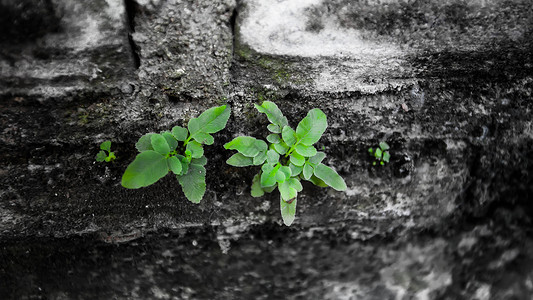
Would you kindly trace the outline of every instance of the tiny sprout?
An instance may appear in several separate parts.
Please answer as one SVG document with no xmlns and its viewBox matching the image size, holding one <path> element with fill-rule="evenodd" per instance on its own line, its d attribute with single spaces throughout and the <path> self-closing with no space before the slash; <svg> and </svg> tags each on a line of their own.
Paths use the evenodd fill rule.
<svg viewBox="0 0 533 300">
<path fill-rule="evenodd" d="M 375 149 L 371 148 L 368 149 L 369 154 L 375 158 L 375 161 L 371 164 L 374 166 L 379 162 L 382 166 L 386 163 L 388 163 L 390 159 L 390 154 L 388 150 L 390 149 L 389 145 L 385 142 L 379 142 L 379 147 Z"/>
<path fill-rule="evenodd" d="M 115 153 L 110 151 L 111 145 L 111 141 L 107 140 L 100 144 L 100 149 L 101 149 L 97 154 L 95 158 L 97 162 L 110 162 L 115 160 L 116 158 Z"/>
</svg>

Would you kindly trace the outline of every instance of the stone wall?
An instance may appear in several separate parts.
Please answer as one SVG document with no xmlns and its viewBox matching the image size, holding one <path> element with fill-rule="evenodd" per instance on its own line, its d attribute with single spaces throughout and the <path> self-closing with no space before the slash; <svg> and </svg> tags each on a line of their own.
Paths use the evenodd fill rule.
<svg viewBox="0 0 533 300">
<path fill-rule="evenodd" d="M 277 1 L 192 1 L 178 0 L 18 1 L 0 0 L 0 163 L 0 298 L 5 299 L 422 299 L 528 299 L 533 292 L 533 258 L 531 232 L 532 149 L 533 15 L 530 1 L 404 1 L 400 0 L 364 1 L 333 0 Z M 252 107 L 263 100 L 275 101 L 294 126 L 315 106 L 327 113 L 329 126 L 319 145 L 327 154 L 326 161 L 346 180 L 348 191 L 339 192 L 305 183 L 299 196 L 296 220 L 290 228 L 282 225 L 277 192 L 255 199 L 249 193 L 254 168 L 233 168 L 224 162 L 232 154 L 221 146 L 239 134 L 264 138 L 267 119 Z M 173 177 L 169 176 L 146 188 L 130 191 L 120 186 L 121 175 L 136 153 L 134 144 L 142 134 L 182 125 L 206 109 L 227 102 L 233 110 L 227 128 L 215 135 L 215 144 L 207 148 L 207 191 L 200 205 L 187 201 Z M 386 140 L 391 147 L 391 163 L 375 167 L 366 149 Z M 100 142 L 110 139 L 118 158 L 114 163 L 95 163 Z"/>
</svg>

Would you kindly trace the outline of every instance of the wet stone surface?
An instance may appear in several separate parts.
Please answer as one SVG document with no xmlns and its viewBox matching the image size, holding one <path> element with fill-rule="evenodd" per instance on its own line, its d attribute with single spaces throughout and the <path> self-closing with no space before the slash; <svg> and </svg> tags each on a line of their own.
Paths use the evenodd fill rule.
<svg viewBox="0 0 533 300">
<path fill-rule="evenodd" d="M 5 1 L 0 3 L 3 28 L 0 45 L 0 299 L 529 299 L 533 291 L 533 255 L 531 247 L 533 129 L 531 116 L 533 83 L 533 14 L 530 1 L 350 1 L 346 0 L 258 1 L 211 1 L 159 0 L 79 2 L 75 1 Z M 296 220 L 291 227 L 282 226 L 277 192 L 255 199 L 248 193 L 255 168 L 233 168 L 224 162 L 231 154 L 221 146 L 239 134 L 264 138 L 267 121 L 252 105 L 265 100 L 275 101 L 294 126 L 315 106 L 327 114 L 329 127 L 317 146 L 327 152 L 326 160 L 345 180 L 349 189 L 341 193 L 305 183 L 299 198 Z M 187 201 L 173 177 L 169 176 L 146 188 L 130 191 L 119 186 L 123 171 L 135 155 L 134 143 L 144 133 L 184 125 L 206 108 L 226 102 L 233 111 L 227 128 L 215 135 L 215 144 L 206 148 L 207 191 L 200 205 Z M 367 149 L 387 140 L 391 148 L 391 163 L 374 167 Z M 111 140 L 118 159 L 110 164 L 94 162 L 100 141 Z"/>
</svg>

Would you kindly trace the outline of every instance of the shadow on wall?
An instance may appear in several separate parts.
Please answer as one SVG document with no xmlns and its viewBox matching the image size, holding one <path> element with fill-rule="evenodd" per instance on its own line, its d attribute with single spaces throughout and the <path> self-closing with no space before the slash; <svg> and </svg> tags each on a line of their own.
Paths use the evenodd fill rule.
<svg viewBox="0 0 533 300">
<path fill-rule="evenodd" d="M 53 5 L 52 0 L 2 0 L 0 3 L 0 28 L 3 28 L 0 32 L 0 44 L 17 44 L 30 42 L 49 33 L 60 32 L 60 21 L 62 17 L 62 12 L 57 9 L 57 5 Z"/>
</svg>

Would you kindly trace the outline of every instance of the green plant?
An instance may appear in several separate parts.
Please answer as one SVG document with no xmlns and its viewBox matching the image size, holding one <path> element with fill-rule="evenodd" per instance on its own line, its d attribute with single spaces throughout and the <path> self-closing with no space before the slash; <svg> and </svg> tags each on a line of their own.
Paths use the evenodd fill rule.
<svg viewBox="0 0 533 300">
<path fill-rule="evenodd" d="M 374 167 L 378 161 L 379 161 L 381 165 L 383 165 L 387 162 L 388 163 L 390 159 L 390 154 L 388 150 L 390 149 L 389 145 L 385 142 L 380 142 L 378 147 L 376 149 L 370 148 L 368 150 L 371 156 L 372 156 L 376 159 L 373 163 Z"/>
<path fill-rule="evenodd" d="M 198 118 L 192 118 L 188 123 L 187 129 L 179 126 L 173 127 L 171 131 L 164 131 L 160 133 L 149 133 L 142 136 L 135 145 L 139 153 L 135 159 L 127 168 L 122 177 L 122 187 L 133 189 L 149 186 L 171 172 L 175 174 L 187 199 L 194 203 L 199 203 L 203 197 L 206 189 L 205 177 L 207 172 L 204 167 L 207 162 L 204 152 L 203 145 L 211 145 L 215 142 L 211 133 L 215 133 L 225 128 L 230 115 L 230 106 L 223 105 L 211 108 L 202 113 Z"/>
<path fill-rule="evenodd" d="M 321 163 L 325 156 L 325 152 L 318 152 L 313 145 L 319 140 L 327 127 L 327 117 L 321 110 L 316 108 L 309 111 L 306 117 L 300 122 L 295 130 L 290 127 L 287 119 L 274 102 L 264 101 L 261 106 L 255 104 L 256 109 L 260 112 L 265 114 L 271 123 L 267 127 L 270 133 L 266 138 L 269 143 L 249 136 L 238 136 L 223 146 L 227 149 L 239 151 L 227 160 L 227 164 L 238 167 L 253 166 L 261 166 L 261 171 L 252 179 L 251 194 L 254 198 L 263 196 L 265 192 L 270 193 L 277 187 L 280 193 L 280 210 L 285 225 L 289 226 L 294 222 L 297 200 L 297 195 L 303 188 L 300 181 L 304 179 L 322 187 L 329 186 L 339 191 L 346 190 L 346 185 L 343 179 L 331 168 Z"/>
<path fill-rule="evenodd" d="M 100 149 L 101 149 L 97 154 L 95 158 L 97 162 L 110 162 L 115 160 L 116 158 L 115 153 L 110 151 L 111 145 L 111 141 L 108 140 L 103 142 L 100 145 Z"/>
</svg>

